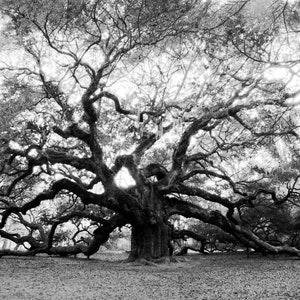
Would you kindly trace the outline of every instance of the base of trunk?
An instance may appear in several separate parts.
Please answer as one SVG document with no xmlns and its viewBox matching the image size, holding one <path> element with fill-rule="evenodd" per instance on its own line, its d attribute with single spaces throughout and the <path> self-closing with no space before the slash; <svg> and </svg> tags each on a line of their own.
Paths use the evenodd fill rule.
<svg viewBox="0 0 300 300">
<path fill-rule="evenodd" d="M 132 228 L 131 243 L 131 252 L 128 260 L 135 260 L 144 259 L 150 261 L 156 260 L 161 258 L 170 257 L 170 229 L 168 225 L 164 223 L 159 224 L 154 226 L 136 226 Z"/>
</svg>

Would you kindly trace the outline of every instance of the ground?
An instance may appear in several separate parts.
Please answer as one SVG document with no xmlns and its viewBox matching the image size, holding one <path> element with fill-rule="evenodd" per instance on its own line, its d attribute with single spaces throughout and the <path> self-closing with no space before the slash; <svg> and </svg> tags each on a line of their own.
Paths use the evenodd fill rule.
<svg viewBox="0 0 300 300">
<path fill-rule="evenodd" d="M 66 299 L 96 299 L 148 300 L 189 299 L 256 299 L 281 299 L 300 299 L 300 260 L 288 257 L 264 257 L 256 255 L 247 260 L 246 254 L 230 254 L 190 255 L 184 258 L 180 258 L 182 261 L 176 263 L 156 265 L 145 265 L 120 262 L 119 260 L 125 258 L 125 253 L 103 253 L 90 260 L 82 258 L 69 258 L 47 257 L 22 258 L 4 257 L 0 259 L 0 299 L 7 300 Z"/>
</svg>

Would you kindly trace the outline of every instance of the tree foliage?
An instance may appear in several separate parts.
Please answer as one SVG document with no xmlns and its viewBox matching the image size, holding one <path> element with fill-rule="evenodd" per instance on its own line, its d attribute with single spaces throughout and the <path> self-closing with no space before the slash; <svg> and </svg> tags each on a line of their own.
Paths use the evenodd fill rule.
<svg viewBox="0 0 300 300">
<path fill-rule="evenodd" d="M 217 226 L 245 245 L 261 251 L 290 253 L 299 255 L 300 250 L 292 245 L 271 245 L 265 236 L 253 231 L 251 226 L 241 218 L 252 211 L 256 217 L 261 200 L 272 203 L 272 215 L 285 204 L 292 211 L 298 208 L 298 166 L 294 158 L 298 156 L 298 102 L 297 77 L 299 61 L 297 21 L 298 5 L 286 2 L 267 1 L 270 9 L 262 12 L 259 1 L 153 1 L 107 0 L 79 1 L 16 1 L 3 0 L 1 12 L 7 18 L 2 34 L 9 41 L 2 48 L 4 58 L 1 63 L 2 85 L 1 110 L 8 113 L 1 124 L 1 236 L 21 245 L 24 240 L 22 234 L 11 233 L 8 228 L 13 219 L 18 219 L 19 225 L 32 230 L 25 240 L 32 246 L 28 252 L 3 250 L 1 255 L 10 254 L 33 255 L 40 252 L 63 255 L 83 253 L 89 256 L 96 252 L 115 228 L 130 225 L 132 229 L 131 246 L 131 258 L 157 258 L 168 255 L 171 239 L 176 237 L 169 220 L 174 215 L 197 219 Z M 73 243 L 66 246 L 55 244 L 53 240 L 61 224 L 80 224 L 81 219 L 94 230 L 89 241 L 73 238 Z M 119 179 L 126 170 L 128 178 L 121 184 Z M 36 220 L 28 219 L 31 213 Z M 81 229 L 77 226 L 76 236 Z"/>
</svg>

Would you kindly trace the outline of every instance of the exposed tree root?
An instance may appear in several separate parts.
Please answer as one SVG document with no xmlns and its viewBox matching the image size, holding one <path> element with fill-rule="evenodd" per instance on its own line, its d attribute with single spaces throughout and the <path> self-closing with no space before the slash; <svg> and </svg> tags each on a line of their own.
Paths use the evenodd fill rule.
<svg viewBox="0 0 300 300">
<path fill-rule="evenodd" d="M 177 263 L 181 261 L 181 258 L 180 261 L 177 257 L 173 256 L 166 256 L 158 258 L 142 258 L 144 257 L 137 258 L 135 259 L 129 256 L 130 257 L 123 261 L 123 263 L 127 263 L 131 264 L 135 266 L 143 266 L 141 265 L 148 266 L 156 266 L 160 265 L 165 264 Z"/>
</svg>

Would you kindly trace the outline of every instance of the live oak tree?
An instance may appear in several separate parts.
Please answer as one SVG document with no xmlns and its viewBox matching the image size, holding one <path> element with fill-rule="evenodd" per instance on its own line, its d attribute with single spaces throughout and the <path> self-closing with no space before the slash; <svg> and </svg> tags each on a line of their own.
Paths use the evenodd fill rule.
<svg viewBox="0 0 300 300">
<path fill-rule="evenodd" d="M 217 226 L 244 244 L 258 250 L 275 253 L 286 252 L 299 255 L 300 249 L 286 245 L 273 246 L 256 234 L 240 220 L 243 210 L 253 208 L 260 199 L 271 201 L 278 207 L 284 204 L 297 205 L 297 191 L 298 169 L 294 159 L 298 154 L 298 111 L 295 105 L 298 93 L 296 88 L 299 53 L 297 49 L 297 14 L 299 9 L 296 5 L 277 1 L 269 1 L 270 10 L 261 11 L 258 1 L 233 1 L 221 3 L 217 1 L 133 1 L 127 0 L 61 1 L 1 1 L 6 43 L 2 43 L 1 155 L 1 236 L 18 244 L 30 244 L 27 252 L 2 250 L 0 255 L 34 255 L 38 253 L 65 255 L 83 253 L 89 257 L 107 240 L 114 229 L 127 225 L 131 227 L 131 259 L 153 259 L 169 256 L 172 239 L 181 235 L 173 229 L 170 218 L 175 215 L 196 219 Z M 68 246 L 56 246 L 53 241 L 59 226 L 71 220 L 89 220 L 94 229 L 92 238 L 88 240 L 81 239 Z M 9 227 L 13 220 L 26 228 L 28 234 Z M 126 171 L 129 176 L 123 185 L 118 178 Z M 286 73 L 285 78 L 278 78 L 279 70 Z M 284 180 L 279 180 L 279 173 L 284 175 Z M 194 235 L 186 230 L 183 235 Z"/>
</svg>

